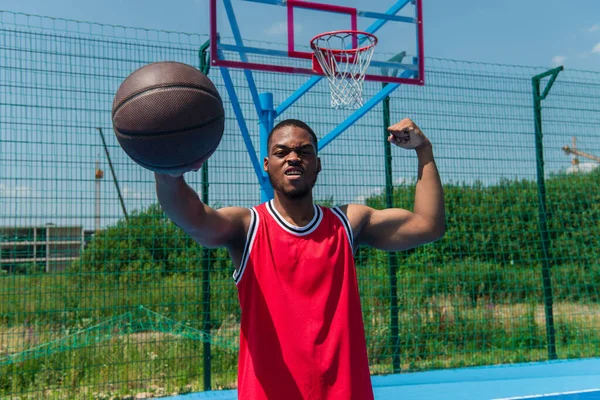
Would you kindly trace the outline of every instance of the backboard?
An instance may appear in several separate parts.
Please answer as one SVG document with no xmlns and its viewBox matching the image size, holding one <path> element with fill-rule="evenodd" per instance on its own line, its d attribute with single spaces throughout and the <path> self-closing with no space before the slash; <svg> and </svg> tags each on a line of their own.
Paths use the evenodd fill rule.
<svg viewBox="0 0 600 400">
<path fill-rule="evenodd" d="M 210 0 L 210 53 L 212 66 L 297 74 L 318 75 L 323 74 L 313 67 L 312 52 L 309 45 L 313 37 L 324 32 L 342 30 L 359 30 L 377 35 L 378 43 L 365 77 L 366 81 L 388 82 L 417 85 L 425 85 L 424 70 L 422 0 L 372 0 L 368 2 L 356 0 L 329 0 L 315 1 L 293 0 Z M 370 4 L 383 9 L 370 11 L 361 10 L 354 7 L 357 3 Z"/>
</svg>

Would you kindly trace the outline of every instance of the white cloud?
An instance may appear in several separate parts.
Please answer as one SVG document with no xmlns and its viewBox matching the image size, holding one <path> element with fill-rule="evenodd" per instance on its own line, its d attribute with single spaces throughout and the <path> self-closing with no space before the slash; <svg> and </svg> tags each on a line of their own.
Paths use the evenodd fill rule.
<svg viewBox="0 0 600 400">
<path fill-rule="evenodd" d="M 267 35 L 278 36 L 283 35 L 288 33 L 288 27 L 287 22 L 276 22 L 264 31 Z M 303 28 L 302 25 L 298 24 L 294 24 L 294 32 L 297 33 L 302 32 Z"/>
<path fill-rule="evenodd" d="M 0 184 L 0 197 L 11 198 L 24 198 L 33 197 L 34 193 L 33 189 L 28 186 L 11 186 L 4 184 Z"/>
<path fill-rule="evenodd" d="M 600 53 L 600 42 L 598 42 L 593 48 L 591 52 L 594 53 Z"/>
<path fill-rule="evenodd" d="M 265 32 L 266 34 L 271 35 L 282 35 L 286 33 L 287 33 L 287 23 L 285 22 L 279 22 L 270 26 Z"/>
<path fill-rule="evenodd" d="M 140 199 L 146 197 L 147 197 L 148 193 L 144 192 L 139 192 L 126 186 L 124 186 L 123 191 L 123 196 L 124 198 L 133 199 Z"/>
<path fill-rule="evenodd" d="M 564 61 L 565 61 L 567 57 L 558 55 L 552 58 L 552 62 L 553 66 L 557 66 L 562 65 Z"/>
<path fill-rule="evenodd" d="M 588 27 L 588 32 L 591 33 L 595 32 L 599 30 L 600 30 L 600 24 L 594 24 L 594 25 L 589 28 Z"/>
</svg>

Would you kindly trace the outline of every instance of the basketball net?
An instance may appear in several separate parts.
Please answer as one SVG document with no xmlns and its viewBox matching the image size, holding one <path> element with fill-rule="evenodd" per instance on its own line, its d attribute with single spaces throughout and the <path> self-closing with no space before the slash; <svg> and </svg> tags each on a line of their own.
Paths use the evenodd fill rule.
<svg viewBox="0 0 600 400">
<path fill-rule="evenodd" d="M 336 109 L 350 108 L 357 109 L 363 105 L 363 85 L 365 74 L 372 59 L 374 48 L 377 43 L 377 38 L 373 35 L 363 31 L 340 31 L 328 32 L 317 36 L 311 40 L 311 47 L 314 53 L 313 58 L 313 71 L 325 75 L 328 79 L 331 96 L 331 106 Z"/>
</svg>

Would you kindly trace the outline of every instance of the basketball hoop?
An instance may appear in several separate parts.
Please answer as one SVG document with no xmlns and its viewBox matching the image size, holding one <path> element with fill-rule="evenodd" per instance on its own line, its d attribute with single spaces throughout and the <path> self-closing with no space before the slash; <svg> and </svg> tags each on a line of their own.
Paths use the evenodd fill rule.
<svg viewBox="0 0 600 400">
<path fill-rule="evenodd" d="M 351 30 L 339 30 L 318 35 L 312 39 L 310 43 L 313 51 L 313 71 L 327 76 L 331 93 L 331 106 L 336 109 L 345 108 L 360 108 L 363 104 L 362 90 L 365 75 L 373 54 L 374 48 L 377 43 L 377 37 L 370 33 Z"/>
</svg>

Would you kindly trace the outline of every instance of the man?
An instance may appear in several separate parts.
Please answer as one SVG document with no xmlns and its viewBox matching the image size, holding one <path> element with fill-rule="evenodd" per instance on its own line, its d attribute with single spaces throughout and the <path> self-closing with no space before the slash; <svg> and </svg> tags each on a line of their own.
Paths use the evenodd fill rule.
<svg viewBox="0 0 600 400">
<path fill-rule="evenodd" d="M 317 153 L 317 138 L 309 126 L 299 120 L 284 120 L 272 129 L 268 141 L 268 155 L 264 160 L 264 166 L 274 190 L 274 199 L 251 209 L 232 207 L 215 210 L 202 203 L 183 178 L 184 171 L 171 175 L 156 174 L 158 200 L 167 215 L 201 245 L 211 247 L 227 247 L 235 267 L 234 278 L 242 311 L 238 373 L 238 397 L 244 399 L 373 399 L 353 254 L 360 244 L 388 251 L 400 251 L 440 239 L 445 232 L 445 213 L 442 187 L 434 160 L 431 143 L 411 120 L 406 119 L 388 128 L 390 142 L 406 149 L 415 149 L 418 160 L 418 181 L 416 185 L 414 212 L 401 209 L 376 210 L 363 205 L 351 204 L 330 209 L 313 204 L 312 189 L 322 168 Z"/>
</svg>

